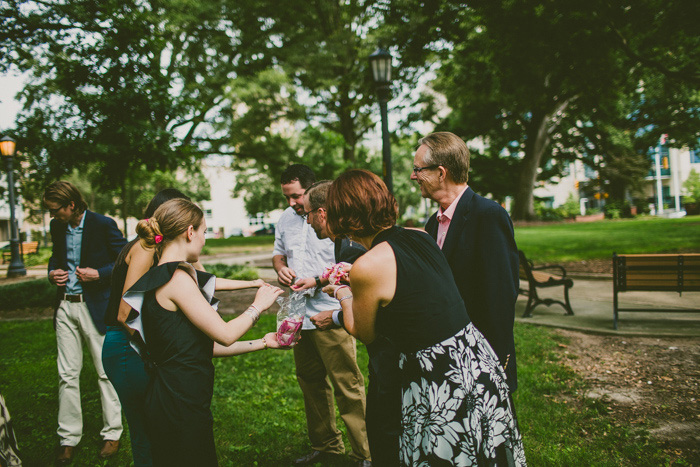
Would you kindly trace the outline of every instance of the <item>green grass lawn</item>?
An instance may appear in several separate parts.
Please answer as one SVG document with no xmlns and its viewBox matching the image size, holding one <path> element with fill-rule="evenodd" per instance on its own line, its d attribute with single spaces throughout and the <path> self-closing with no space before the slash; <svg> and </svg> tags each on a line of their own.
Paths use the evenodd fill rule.
<svg viewBox="0 0 700 467">
<path fill-rule="evenodd" d="M 524 251 L 528 258 L 537 262 L 560 261 L 575 261 L 600 258 L 611 258 L 614 251 L 620 254 L 700 252 L 700 216 L 689 216 L 679 219 L 669 219 L 645 217 L 633 219 L 613 220 L 585 223 L 561 223 L 533 226 L 519 226 L 515 228 L 515 235 L 518 248 Z"/>
<path fill-rule="evenodd" d="M 605 405 L 584 399 L 585 382 L 563 364 L 559 343 L 565 341 L 549 330 L 516 323 L 516 342 L 518 349 L 519 389 L 514 397 L 529 464 L 534 466 L 551 465 L 562 466 L 585 465 L 609 466 L 626 465 L 666 465 L 670 461 L 660 447 L 650 440 L 643 429 L 616 425 L 607 414 Z M 215 435 L 220 465 L 225 466 L 271 466 L 290 465 L 290 460 L 305 453 L 309 450 L 301 393 L 295 378 L 292 352 L 270 350 L 242 356 L 215 360 L 216 382 L 212 406 L 215 423 Z M 12 415 L 25 467 L 51 465 L 56 444 L 57 380 L 55 336 L 50 320 L 27 322 L 0 322 L 0 388 Z M 86 353 L 81 385 L 85 427 L 74 465 L 130 465 L 131 458 L 127 431 L 122 437 L 122 447 L 116 457 L 108 462 L 98 458 L 101 411 L 95 373 Z M 275 316 L 266 315 L 245 338 L 256 338 L 275 327 Z M 367 354 L 363 345 L 358 344 L 358 358 L 366 378 Z M 352 465 L 347 457 L 335 465 Z"/>
</svg>

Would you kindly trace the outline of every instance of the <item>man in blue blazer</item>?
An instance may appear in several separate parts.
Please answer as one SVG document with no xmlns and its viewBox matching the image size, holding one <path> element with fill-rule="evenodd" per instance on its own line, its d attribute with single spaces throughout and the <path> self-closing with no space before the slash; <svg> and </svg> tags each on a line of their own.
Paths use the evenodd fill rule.
<svg viewBox="0 0 700 467">
<path fill-rule="evenodd" d="M 117 395 L 103 369 L 101 355 L 106 328 L 104 317 L 109 298 L 111 275 L 114 263 L 126 241 L 113 219 L 87 210 L 87 205 L 77 188 L 68 182 L 59 181 L 51 184 L 45 189 L 43 200 L 52 218 L 50 228 L 53 244 L 48 270 L 49 281 L 57 286 L 54 320 L 58 346 L 59 395 L 58 432 L 61 447 L 57 457 L 58 464 L 67 464 L 72 460 L 75 446 L 80 442 L 82 435 L 82 413 L 80 399 L 79 378 L 82 367 L 82 338 L 87 343 L 97 372 L 102 404 L 104 425 L 101 434 L 104 441 L 100 453 L 100 457 L 109 457 L 117 452 L 122 431 L 121 408 Z"/>
<path fill-rule="evenodd" d="M 515 307 L 519 286 L 519 261 L 512 223 L 508 214 L 499 204 L 476 194 L 468 185 L 469 151 L 465 143 L 457 136 L 448 132 L 438 132 L 429 135 L 419 141 L 420 145 L 415 155 L 413 172 L 411 178 L 418 183 L 423 197 L 432 199 L 439 204 L 439 208 L 426 225 L 426 230 L 437 242 L 447 259 L 471 320 L 487 340 L 499 358 L 506 371 L 508 386 L 512 393 L 517 387 L 517 372 L 513 330 Z"/>
</svg>

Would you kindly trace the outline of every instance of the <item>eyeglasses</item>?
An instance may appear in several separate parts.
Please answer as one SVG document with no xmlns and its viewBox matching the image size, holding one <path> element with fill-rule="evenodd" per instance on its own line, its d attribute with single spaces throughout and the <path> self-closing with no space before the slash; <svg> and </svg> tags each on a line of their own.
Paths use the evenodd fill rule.
<svg viewBox="0 0 700 467">
<path fill-rule="evenodd" d="M 48 211 L 50 215 L 54 215 L 60 210 L 66 207 L 66 205 L 61 205 L 60 207 L 52 209 L 50 208 L 49 207 Z"/>
<path fill-rule="evenodd" d="M 302 216 L 303 219 L 307 219 L 310 214 L 317 210 L 322 209 L 322 207 L 318 207 L 308 212 L 305 212 Z"/>
<path fill-rule="evenodd" d="M 441 166 L 437 165 L 430 165 L 428 166 L 421 167 L 413 166 L 413 173 L 417 175 L 421 172 L 421 171 L 435 169 Z"/>
</svg>

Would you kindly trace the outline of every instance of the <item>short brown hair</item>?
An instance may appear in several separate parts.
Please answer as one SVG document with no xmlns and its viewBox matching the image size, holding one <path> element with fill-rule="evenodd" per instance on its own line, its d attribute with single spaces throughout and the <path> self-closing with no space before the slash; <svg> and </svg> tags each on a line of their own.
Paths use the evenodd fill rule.
<svg viewBox="0 0 700 467">
<path fill-rule="evenodd" d="M 470 163 L 470 152 L 463 140 L 453 133 L 447 132 L 436 132 L 426 136 L 419 140 L 419 146 L 424 145 L 428 147 L 425 157 L 423 162 L 427 165 L 435 165 L 445 167 L 455 183 L 467 183 L 468 179 Z"/>
<path fill-rule="evenodd" d="M 69 205 L 72 201 L 75 205 L 76 211 L 80 213 L 84 212 L 88 206 L 79 190 L 72 184 L 66 181 L 56 181 L 47 186 L 44 192 L 43 198 L 44 202 L 48 201 L 57 203 L 63 207 Z"/>
<path fill-rule="evenodd" d="M 306 190 L 305 194 L 308 198 L 311 209 L 312 210 L 320 208 L 325 208 L 326 205 L 328 192 L 332 183 L 332 180 L 321 180 L 313 184 Z"/>
<path fill-rule="evenodd" d="M 196 230 L 200 226 L 204 216 L 202 210 L 194 203 L 186 199 L 177 198 L 167 201 L 158 207 L 151 218 L 141 220 L 136 227 L 136 233 L 140 237 L 142 245 L 146 248 L 155 248 L 156 257 L 160 258 L 164 246 L 187 230 L 191 224 Z M 162 241 L 156 243 L 155 238 L 158 234 L 162 237 Z"/>
<path fill-rule="evenodd" d="M 337 178 L 332 184 L 329 190 L 326 205 L 328 216 L 328 227 L 334 236 L 342 236 L 353 235 L 364 237 L 374 234 L 395 224 L 398 212 L 398 206 L 394 197 L 388 190 L 384 182 L 375 174 L 366 170 L 354 169 L 346 172 Z"/>
</svg>

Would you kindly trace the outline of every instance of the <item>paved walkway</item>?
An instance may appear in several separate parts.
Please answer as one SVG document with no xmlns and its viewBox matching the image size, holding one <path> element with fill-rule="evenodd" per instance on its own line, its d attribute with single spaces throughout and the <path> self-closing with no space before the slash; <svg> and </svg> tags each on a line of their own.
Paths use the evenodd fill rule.
<svg viewBox="0 0 700 467">
<path fill-rule="evenodd" d="M 536 308 L 531 318 L 522 318 L 528 297 L 520 295 L 516 305 L 516 321 L 524 323 L 602 334 L 629 336 L 669 336 L 700 337 L 700 313 L 644 312 L 621 312 L 619 316 L 619 330 L 613 330 L 613 299 L 612 282 L 609 277 L 597 278 L 588 276 L 574 276 L 574 286 L 570 291 L 570 297 L 575 316 L 566 316 L 562 307 L 556 304 L 549 306 L 541 305 Z M 687 293 L 682 296 L 671 292 L 626 292 L 619 294 L 620 305 L 624 307 L 678 308 L 679 310 L 697 308 L 700 301 L 700 293 Z M 268 281 L 276 280 L 276 274 L 271 267 L 270 252 L 239 255 L 203 257 L 203 264 L 223 263 L 228 264 L 247 264 L 258 269 L 261 278 Z M 543 298 L 563 299 L 563 288 L 556 288 L 548 290 L 539 290 L 538 294 Z M 28 269 L 28 277 L 46 277 L 46 267 L 42 266 Z M 7 265 L 0 265 L 0 284 L 7 282 L 6 275 Z"/>
<path fill-rule="evenodd" d="M 620 312 L 618 318 L 618 330 L 613 330 L 613 290 L 611 278 L 593 279 L 573 276 L 574 286 L 570 291 L 570 299 L 574 315 L 566 316 L 563 307 L 557 304 L 549 306 L 539 305 L 530 318 L 522 318 L 527 302 L 527 296 L 519 296 L 516 306 L 516 321 L 519 322 L 603 334 L 631 336 L 671 336 L 700 337 L 700 313 L 646 312 Z M 619 306 L 630 308 L 676 308 L 680 310 L 698 308 L 700 293 L 686 293 L 681 296 L 673 292 L 624 292 L 618 294 Z M 540 298 L 550 298 L 563 300 L 563 287 L 537 291 Z"/>
</svg>

